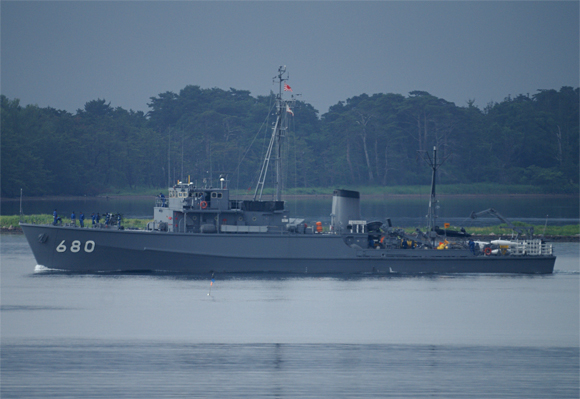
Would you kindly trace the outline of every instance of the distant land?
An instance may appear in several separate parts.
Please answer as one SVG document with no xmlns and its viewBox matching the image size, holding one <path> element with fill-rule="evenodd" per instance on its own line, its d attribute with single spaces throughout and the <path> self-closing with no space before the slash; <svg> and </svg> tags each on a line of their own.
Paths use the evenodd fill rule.
<svg viewBox="0 0 580 399">
<path fill-rule="evenodd" d="M 308 103 L 297 101 L 292 105 L 293 117 L 289 115 L 285 146 L 284 184 L 290 194 L 316 194 L 320 189 L 340 187 L 360 187 L 363 193 L 417 194 L 411 188 L 430 184 L 430 168 L 420 157 L 432 156 L 433 147 L 437 147 L 438 158 L 443 164 L 437 176 L 441 194 L 505 193 L 510 194 L 574 194 L 579 192 L 579 125 L 580 93 L 578 88 L 563 87 L 558 90 L 541 90 L 535 94 L 510 97 L 481 109 L 470 103 L 461 107 L 423 91 L 414 91 L 405 96 L 393 93 L 355 96 L 332 106 L 322 115 Z M 203 179 L 217 183 L 219 176 L 226 176 L 230 187 L 245 190 L 255 187 L 275 110 L 271 96 L 252 97 L 246 90 L 203 89 L 198 86 L 186 86 L 179 93 L 167 92 L 152 97 L 147 113 L 114 108 L 104 99 L 91 100 L 74 114 L 48 107 L 21 106 L 18 100 L 1 96 L 2 149 L 1 166 L 2 170 L 1 193 L 3 198 L 19 197 L 21 188 L 26 196 L 91 196 L 118 193 L 158 191 L 187 178 L 201 186 Z"/>
</svg>

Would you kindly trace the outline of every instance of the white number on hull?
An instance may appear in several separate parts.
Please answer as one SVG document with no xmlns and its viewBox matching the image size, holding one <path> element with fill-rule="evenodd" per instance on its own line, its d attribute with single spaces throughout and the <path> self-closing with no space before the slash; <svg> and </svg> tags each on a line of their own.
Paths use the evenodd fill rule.
<svg viewBox="0 0 580 399">
<path fill-rule="evenodd" d="M 95 247 L 95 242 L 91 240 L 90 240 L 85 243 L 84 250 L 85 252 L 89 253 L 93 252 L 93 251 Z M 90 245 L 90 249 L 89 247 Z"/>
<path fill-rule="evenodd" d="M 64 246 L 65 241 L 64 239 L 57 247 L 57 249 L 56 247 L 57 252 L 65 252 L 67 248 L 66 248 L 65 244 Z"/>
<path fill-rule="evenodd" d="M 75 253 L 79 252 L 81 243 L 77 240 L 76 240 L 72 242 L 71 249 L 70 247 L 71 252 Z"/>
<path fill-rule="evenodd" d="M 90 240 L 89 240 L 85 242 L 84 249 L 85 252 L 90 253 L 94 251 L 95 247 L 96 246 L 94 241 Z M 81 249 L 81 242 L 78 240 L 74 240 L 71 245 L 70 250 L 71 252 L 76 253 L 80 251 Z M 66 252 L 67 248 L 65 244 L 65 240 L 64 240 L 57 246 L 56 251 L 60 253 L 65 252 Z"/>
</svg>

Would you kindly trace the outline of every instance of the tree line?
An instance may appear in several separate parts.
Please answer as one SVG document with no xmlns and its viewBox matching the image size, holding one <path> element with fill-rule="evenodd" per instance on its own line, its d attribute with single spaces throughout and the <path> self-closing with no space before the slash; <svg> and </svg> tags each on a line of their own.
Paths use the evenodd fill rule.
<svg viewBox="0 0 580 399">
<path fill-rule="evenodd" d="M 296 101 L 284 141 L 284 186 L 289 187 L 320 187 L 429 184 L 431 171 L 418 157 L 418 152 L 431 152 L 436 145 L 440 157 L 447 159 L 445 167 L 440 169 L 440 181 L 444 183 L 479 183 L 524 184 L 540 186 L 547 192 L 578 192 L 579 166 L 579 88 L 563 87 L 559 90 L 540 90 L 534 95 L 518 95 L 479 109 L 471 100 L 463 107 L 421 91 L 414 91 L 405 96 L 398 94 L 363 94 L 335 104 L 323 116 L 307 102 Z M 165 188 L 178 180 L 217 183 L 219 176 L 226 175 L 231 188 L 247 189 L 255 186 L 275 117 L 274 95 L 252 97 L 249 91 L 239 90 L 205 89 L 190 84 L 177 93 L 166 92 L 150 98 L 148 113 L 111 107 L 104 99 L 91 100 L 74 113 L 32 105 L 21 106 L 18 100 L 1 96 L 1 191 L 3 197 L 19 196 L 21 187 L 27 195 L 95 195 L 116 189 Z"/>
</svg>

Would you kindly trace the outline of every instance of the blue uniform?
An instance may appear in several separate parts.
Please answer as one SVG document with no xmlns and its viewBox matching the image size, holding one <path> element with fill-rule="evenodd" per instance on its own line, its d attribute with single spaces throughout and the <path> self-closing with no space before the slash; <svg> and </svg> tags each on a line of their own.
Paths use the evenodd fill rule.
<svg viewBox="0 0 580 399">
<path fill-rule="evenodd" d="M 85 220 L 84 214 L 85 213 L 81 212 L 79 218 L 80 226 L 81 228 L 84 227 L 84 218 Z"/>
<path fill-rule="evenodd" d="M 470 251 L 475 254 L 475 245 L 474 241 L 470 240 L 468 244 L 469 246 Z"/>
<path fill-rule="evenodd" d="M 74 210 L 71 215 L 71 223 L 74 225 L 76 225 L 76 216 L 74 212 Z"/>
</svg>

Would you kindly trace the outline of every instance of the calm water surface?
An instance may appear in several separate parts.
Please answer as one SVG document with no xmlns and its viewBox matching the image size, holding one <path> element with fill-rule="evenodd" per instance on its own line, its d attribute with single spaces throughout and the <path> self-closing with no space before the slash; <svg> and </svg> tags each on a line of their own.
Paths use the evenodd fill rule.
<svg viewBox="0 0 580 399">
<path fill-rule="evenodd" d="M 23 235 L 1 235 L 1 398 L 78 398 L 275 397 L 284 398 L 307 397 L 339 398 L 364 397 L 414 398 L 579 398 L 579 286 L 580 280 L 579 243 L 554 244 L 558 258 L 553 276 L 480 275 L 419 277 L 341 277 L 217 276 L 210 292 L 209 276 L 165 275 L 84 275 L 35 271 L 35 262 Z"/>
</svg>

